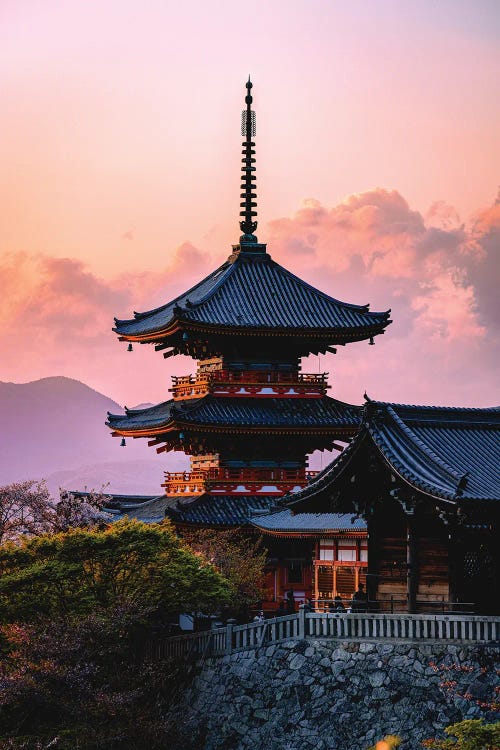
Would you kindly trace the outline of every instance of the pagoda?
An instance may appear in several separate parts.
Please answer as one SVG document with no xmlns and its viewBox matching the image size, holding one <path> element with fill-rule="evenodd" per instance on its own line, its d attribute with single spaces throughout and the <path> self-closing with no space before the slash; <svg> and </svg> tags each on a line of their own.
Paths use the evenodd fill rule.
<svg viewBox="0 0 500 750">
<path fill-rule="evenodd" d="M 195 286 L 168 303 L 147 312 L 135 313 L 132 320 L 115 320 L 114 331 L 131 352 L 135 344 L 150 344 L 166 358 L 185 354 L 198 362 L 195 374 L 172 378 L 171 398 L 150 408 L 125 411 L 125 415 L 109 414 L 107 424 L 118 438 L 146 438 L 157 452 L 182 451 L 191 456 L 191 472 L 165 472 L 165 513 L 181 525 L 229 526 L 243 523 L 251 511 L 267 510 L 282 496 L 302 490 L 311 479 L 307 456 L 315 450 L 340 449 L 356 435 L 361 421 L 361 408 L 328 396 L 328 373 L 310 374 L 301 371 L 302 356 L 336 351 L 336 347 L 359 341 L 373 341 L 391 323 L 390 312 L 372 312 L 368 307 L 344 303 L 309 285 L 273 260 L 256 235 L 257 201 L 255 155 L 255 114 L 252 108 L 252 82 L 246 82 L 245 108 L 242 113 L 241 237 L 224 263 Z"/>
</svg>

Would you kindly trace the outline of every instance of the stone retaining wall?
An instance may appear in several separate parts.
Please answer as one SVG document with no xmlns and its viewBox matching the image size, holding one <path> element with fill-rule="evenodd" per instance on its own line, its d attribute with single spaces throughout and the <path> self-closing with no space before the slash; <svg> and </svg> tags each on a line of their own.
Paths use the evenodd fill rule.
<svg viewBox="0 0 500 750">
<path fill-rule="evenodd" d="M 492 697 L 494 686 L 498 684 L 498 649 L 493 646 L 401 642 L 290 640 L 281 643 L 208 660 L 196 667 L 194 680 L 177 710 L 188 740 L 182 745 L 200 750 L 275 750 L 364 750 L 386 734 L 399 734 L 405 739 L 404 750 L 418 750 L 422 739 L 441 734 L 444 727 L 463 718 L 478 718 L 486 713 L 478 704 Z M 444 681 L 457 681 L 448 692 Z M 466 700 L 458 695 L 471 694 Z"/>
</svg>

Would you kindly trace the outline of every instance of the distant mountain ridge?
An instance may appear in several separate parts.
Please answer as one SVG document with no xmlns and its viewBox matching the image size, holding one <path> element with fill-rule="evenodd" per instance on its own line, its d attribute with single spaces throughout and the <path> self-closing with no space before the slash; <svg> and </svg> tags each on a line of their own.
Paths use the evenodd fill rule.
<svg viewBox="0 0 500 750">
<path fill-rule="evenodd" d="M 147 494 L 160 494 L 164 468 L 183 468 L 188 464 L 183 455 L 172 456 L 168 463 L 148 447 L 145 440 L 128 441 L 127 448 L 121 447 L 118 439 L 112 438 L 104 423 L 107 412 L 120 413 L 124 410 L 119 404 L 81 382 L 67 377 L 55 376 L 23 384 L 0 382 L 0 485 L 27 479 L 47 478 L 53 490 L 59 482 L 70 489 L 99 488 L 109 482 L 108 491 Z"/>
</svg>

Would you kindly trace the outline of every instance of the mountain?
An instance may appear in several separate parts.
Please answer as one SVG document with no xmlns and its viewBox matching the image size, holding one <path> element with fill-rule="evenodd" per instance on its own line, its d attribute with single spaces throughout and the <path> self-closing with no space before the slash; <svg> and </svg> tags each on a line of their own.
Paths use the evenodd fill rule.
<svg viewBox="0 0 500 750">
<path fill-rule="evenodd" d="M 77 469 L 61 470 L 48 475 L 46 480 L 48 488 L 52 496 L 58 496 L 60 487 L 75 490 L 92 490 L 125 494 L 151 495 L 162 494 L 161 484 L 163 480 L 163 472 L 164 466 L 161 461 L 147 460 L 132 460 L 128 462 L 122 461 L 101 463 L 83 466 Z M 177 469 L 184 470 L 184 464 Z M 177 468 L 172 466 L 169 462 L 169 468 Z"/>
<path fill-rule="evenodd" d="M 51 488 L 63 485 L 69 489 L 99 488 L 109 482 L 108 491 L 143 494 L 161 493 L 162 469 L 181 470 L 188 464 L 184 456 L 175 455 L 167 462 L 148 447 L 145 440 L 127 440 L 127 447 L 121 447 L 119 439 L 111 437 L 104 423 L 108 412 L 121 413 L 124 409 L 112 400 L 79 381 L 64 377 L 50 377 L 23 384 L 0 382 L 0 485 L 27 479 L 49 478 Z"/>
</svg>

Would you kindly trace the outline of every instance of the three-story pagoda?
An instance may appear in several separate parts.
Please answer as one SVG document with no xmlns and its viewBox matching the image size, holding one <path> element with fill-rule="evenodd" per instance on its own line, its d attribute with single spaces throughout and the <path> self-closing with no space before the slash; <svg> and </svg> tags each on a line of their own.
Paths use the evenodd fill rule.
<svg viewBox="0 0 500 750">
<path fill-rule="evenodd" d="M 183 510 L 195 510 L 207 525 L 229 525 L 228 512 L 235 524 L 247 517 L 249 508 L 268 508 L 279 496 L 302 489 L 310 477 L 306 456 L 317 449 L 332 449 L 336 440 L 349 441 L 360 427 L 361 409 L 327 396 L 327 374 L 308 374 L 301 371 L 301 358 L 313 353 L 335 352 L 335 346 L 365 340 L 370 342 L 390 324 L 389 312 L 371 312 L 368 305 L 360 306 L 341 302 L 318 290 L 276 263 L 256 236 L 257 198 L 255 168 L 255 116 L 249 79 L 242 116 L 243 145 L 240 225 L 242 234 L 226 262 L 185 293 L 158 308 L 137 314 L 131 320 L 116 320 L 114 330 L 130 351 L 134 344 L 151 344 L 166 357 L 182 354 L 197 360 L 196 374 L 173 378 L 172 398 L 150 408 L 126 411 L 125 415 L 108 414 L 108 424 L 117 438 L 146 438 L 158 452 L 177 450 L 191 455 L 191 472 L 165 473 L 164 494 L 173 499 L 168 512 L 182 520 Z"/>
</svg>

